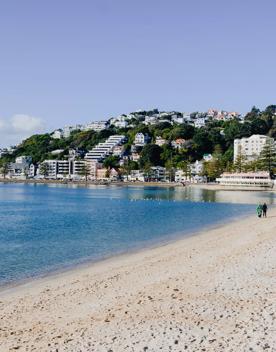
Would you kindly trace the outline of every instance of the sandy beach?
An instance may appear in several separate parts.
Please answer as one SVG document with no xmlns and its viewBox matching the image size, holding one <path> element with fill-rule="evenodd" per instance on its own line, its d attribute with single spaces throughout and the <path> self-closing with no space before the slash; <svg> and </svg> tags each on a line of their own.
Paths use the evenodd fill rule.
<svg viewBox="0 0 276 352">
<path fill-rule="evenodd" d="M 269 211 L 268 218 L 262 219 L 252 216 L 167 245 L 133 254 L 124 255 L 59 274 L 40 279 L 0 292 L 0 351 L 114 351 L 234 351 L 276 351 L 276 217 L 276 208 Z"/>
</svg>

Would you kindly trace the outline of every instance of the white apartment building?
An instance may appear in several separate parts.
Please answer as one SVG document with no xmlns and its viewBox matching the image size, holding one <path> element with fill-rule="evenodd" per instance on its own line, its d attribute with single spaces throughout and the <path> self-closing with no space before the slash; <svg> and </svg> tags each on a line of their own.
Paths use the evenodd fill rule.
<svg viewBox="0 0 276 352">
<path fill-rule="evenodd" d="M 81 175 L 84 167 L 85 167 L 85 161 L 83 160 L 74 160 L 73 162 L 72 160 L 72 165 L 71 172 L 72 170 L 72 175 Z"/>
<path fill-rule="evenodd" d="M 104 160 L 107 157 L 112 154 L 115 147 L 120 145 L 124 143 L 126 139 L 124 135 L 114 135 L 109 137 L 106 141 L 97 145 L 90 151 L 85 155 L 85 160 L 100 162 Z"/>
<path fill-rule="evenodd" d="M 47 171 L 46 178 L 54 179 L 67 177 L 70 176 L 74 177 L 74 176 L 83 174 L 82 173 L 83 167 L 85 166 L 86 162 L 83 160 L 46 160 L 42 163 L 47 166 Z M 39 173 L 42 177 L 43 176 L 40 171 Z"/>
<path fill-rule="evenodd" d="M 256 160 L 260 155 L 261 151 L 262 151 L 264 146 L 267 142 L 272 141 L 274 144 L 274 139 L 264 135 L 253 135 L 248 138 L 236 139 L 234 141 L 234 161 L 236 160 L 238 155 L 241 154 L 245 156 L 248 161 Z"/>
</svg>

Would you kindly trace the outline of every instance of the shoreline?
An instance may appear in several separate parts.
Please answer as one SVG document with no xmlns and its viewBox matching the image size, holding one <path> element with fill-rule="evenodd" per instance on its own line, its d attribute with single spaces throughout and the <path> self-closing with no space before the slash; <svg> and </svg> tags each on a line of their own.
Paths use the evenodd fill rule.
<svg viewBox="0 0 276 352">
<path fill-rule="evenodd" d="M 87 181 L 89 182 L 81 181 L 73 181 L 51 180 L 40 180 L 28 179 L 24 180 L 12 179 L 6 179 L 0 178 L 0 183 L 23 184 L 34 184 L 45 185 L 52 184 L 68 186 L 78 186 L 85 187 L 94 186 L 103 187 L 101 186 L 112 187 L 149 187 L 172 188 L 179 188 L 184 189 L 192 187 L 206 190 L 229 191 L 239 191 L 250 192 L 255 191 L 272 192 L 276 192 L 276 188 L 254 187 L 230 186 L 223 186 L 216 183 L 188 183 L 184 187 L 182 183 L 172 182 L 143 182 L 139 181 L 131 182 L 118 182 L 120 181 L 112 182 L 103 182 Z"/>
<path fill-rule="evenodd" d="M 6 179 L 0 178 L 0 182 L 3 183 L 36 184 L 50 184 L 67 185 L 86 186 L 84 187 L 91 186 L 120 186 L 124 187 L 131 186 L 140 186 L 145 187 L 143 186 L 156 187 L 183 187 L 182 184 L 174 182 L 139 182 L 141 181 L 134 182 L 103 182 L 87 181 L 89 182 L 81 181 L 73 181 L 51 180 L 40 180 L 28 179 L 24 180 L 12 179 Z"/>
<path fill-rule="evenodd" d="M 177 242 L 181 242 L 187 240 L 192 237 L 202 236 L 206 231 L 207 233 L 225 226 L 222 221 L 218 223 L 209 225 L 204 229 L 187 233 L 182 233 L 180 232 L 172 234 L 170 239 L 166 238 L 156 239 L 151 242 L 143 243 L 134 247 L 131 249 L 117 253 L 111 254 L 98 259 L 87 258 L 82 261 L 70 264 L 66 264 L 58 268 L 46 271 L 43 273 L 16 280 L 2 284 L 0 282 L 0 295 L 7 291 L 9 292 L 22 286 L 28 286 L 40 281 L 47 281 L 47 279 L 56 278 L 64 274 L 84 269 L 91 268 L 98 265 L 118 260 L 122 257 L 130 257 L 133 255 L 143 254 L 144 251 L 158 250 L 160 248 L 177 244 Z M 230 221 L 238 222 L 246 219 L 252 215 L 245 214 L 226 219 L 228 225 Z"/>
<path fill-rule="evenodd" d="M 12 351 L 13 349 L 39 351 L 74 351 L 79 348 L 83 351 L 155 351 L 170 345 L 173 352 L 186 349 L 211 351 L 226 350 L 244 351 L 251 347 L 255 350 L 263 349 L 272 350 L 276 347 L 276 339 L 274 335 L 276 320 L 274 316 L 276 307 L 275 294 L 275 269 L 276 259 L 273 253 L 276 244 L 274 220 L 276 216 L 276 208 L 271 208 L 266 219 L 259 219 L 255 216 L 250 216 L 155 248 L 148 248 L 135 253 L 121 255 L 87 266 L 44 278 L 0 292 L 0 310 L 2 329 L 0 329 L 0 351 Z"/>
</svg>

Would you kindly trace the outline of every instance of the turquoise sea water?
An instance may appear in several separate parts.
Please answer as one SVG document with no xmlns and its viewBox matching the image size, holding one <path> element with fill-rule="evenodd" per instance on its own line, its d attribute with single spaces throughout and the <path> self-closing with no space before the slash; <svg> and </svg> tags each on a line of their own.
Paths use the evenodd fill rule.
<svg viewBox="0 0 276 352">
<path fill-rule="evenodd" d="M 99 260 L 109 256 L 164 242 L 193 233 L 229 220 L 229 219 L 255 212 L 255 203 L 266 200 L 270 204 L 274 203 L 274 193 L 233 192 L 206 191 L 195 188 L 119 187 L 83 187 L 60 185 L 41 185 L 0 183 L 0 285 L 40 275 L 90 260 Z"/>
</svg>

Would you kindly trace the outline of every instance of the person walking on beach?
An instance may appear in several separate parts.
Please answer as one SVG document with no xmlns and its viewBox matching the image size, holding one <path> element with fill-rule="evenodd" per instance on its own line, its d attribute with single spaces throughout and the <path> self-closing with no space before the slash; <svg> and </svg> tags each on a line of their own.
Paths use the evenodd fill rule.
<svg viewBox="0 0 276 352">
<path fill-rule="evenodd" d="M 268 208 L 265 202 L 262 206 L 262 209 L 263 217 L 266 217 L 267 209 Z"/>
<path fill-rule="evenodd" d="M 261 218 L 263 210 L 263 206 L 260 204 L 259 204 L 256 209 L 257 213 L 257 215 L 260 219 Z"/>
</svg>

